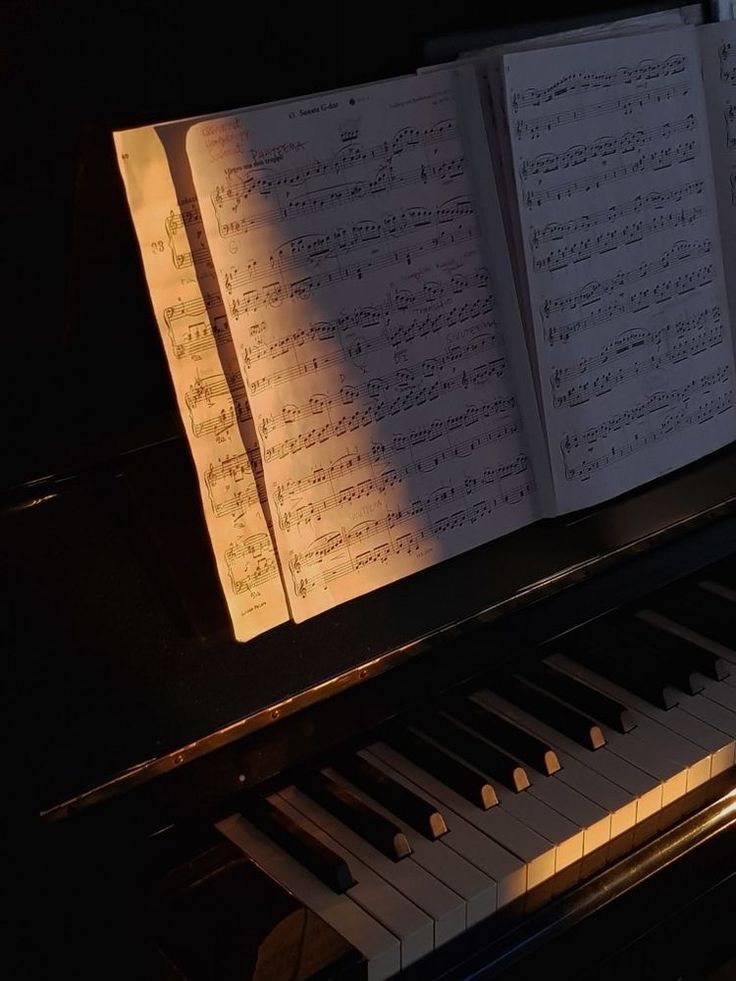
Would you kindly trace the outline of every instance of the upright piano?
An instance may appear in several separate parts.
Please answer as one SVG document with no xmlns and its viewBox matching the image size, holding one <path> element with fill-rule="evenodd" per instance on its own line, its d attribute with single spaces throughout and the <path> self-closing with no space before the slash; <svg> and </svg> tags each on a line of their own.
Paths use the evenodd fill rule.
<svg viewBox="0 0 736 981">
<path fill-rule="evenodd" d="M 113 157 L 110 131 L 118 126 L 211 109 L 225 101 L 238 105 L 414 68 L 426 38 L 482 23 L 481 11 L 368 12 L 358 34 L 353 15 L 298 11 L 221 12 L 254 48 L 247 68 L 195 47 L 192 33 L 164 3 L 123 10 L 114 37 L 80 12 L 14 11 L 6 16 L 45 54 L 36 80 L 58 115 L 43 139 L 34 126 L 35 162 L 12 178 L 13 209 L 51 205 L 60 220 L 47 223 L 38 331 L 14 331 L 9 364 L 25 368 L 10 373 L 9 474 L 2 493 L 3 645 L 10 671 L 12 758 L 31 787 L 32 845 L 18 857 L 33 893 L 13 932 L 24 953 L 40 960 L 40 976 L 228 981 L 232 979 L 533 978 L 734 978 L 736 968 L 736 445 L 597 509 L 537 524 L 299 625 L 285 624 L 243 646 L 232 639 L 198 503 L 196 481 L 166 379 Z M 57 141 L 56 167 L 46 168 L 50 138 Z M 268 51 L 280 51 L 282 69 L 274 72 Z"/>
</svg>

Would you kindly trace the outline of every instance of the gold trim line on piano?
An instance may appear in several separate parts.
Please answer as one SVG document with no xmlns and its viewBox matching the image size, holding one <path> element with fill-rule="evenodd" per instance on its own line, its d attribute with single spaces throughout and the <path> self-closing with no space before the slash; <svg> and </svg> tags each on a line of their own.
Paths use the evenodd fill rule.
<svg viewBox="0 0 736 981">
<path fill-rule="evenodd" d="M 560 570 L 473 614 L 450 623 L 299 693 L 277 702 L 169 753 L 145 761 L 86 791 L 41 811 L 39 816 L 44 823 L 57 822 L 112 798 L 234 742 L 283 718 L 386 672 L 397 664 L 426 650 L 440 639 L 450 637 L 469 623 L 485 624 L 511 613 L 533 600 L 538 601 L 553 595 L 564 588 L 589 578 L 592 571 L 603 572 L 622 559 L 665 544 L 669 540 L 704 526 L 736 512 L 736 495 L 730 495 L 725 500 L 679 519 L 649 534 L 606 552 L 597 554 Z M 247 778 L 242 773 L 240 787 L 247 787 Z"/>
</svg>

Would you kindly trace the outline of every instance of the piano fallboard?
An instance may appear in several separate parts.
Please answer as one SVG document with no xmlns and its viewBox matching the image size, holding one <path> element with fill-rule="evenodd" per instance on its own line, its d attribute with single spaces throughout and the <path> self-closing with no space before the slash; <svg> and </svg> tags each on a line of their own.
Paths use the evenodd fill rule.
<svg viewBox="0 0 736 981">
<path fill-rule="evenodd" d="M 216 617 L 217 586 L 199 521 L 191 514 L 184 494 L 173 514 L 165 490 L 171 479 L 193 479 L 182 444 L 165 442 L 69 479 L 52 479 L 6 494 L 5 525 L 13 563 L 7 570 L 7 640 L 32 679 L 44 679 L 39 698 L 38 804 L 45 820 L 54 821 L 92 807 L 104 815 L 106 802 L 149 831 L 198 810 L 201 804 L 263 781 L 283 768 L 285 759 L 295 763 L 401 711 L 419 690 L 427 696 L 511 658 L 557 632 L 728 553 L 736 546 L 736 450 L 731 447 L 710 459 L 597 510 L 533 526 L 301 625 L 287 624 L 244 646 L 229 640 L 222 608 Z"/>
</svg>

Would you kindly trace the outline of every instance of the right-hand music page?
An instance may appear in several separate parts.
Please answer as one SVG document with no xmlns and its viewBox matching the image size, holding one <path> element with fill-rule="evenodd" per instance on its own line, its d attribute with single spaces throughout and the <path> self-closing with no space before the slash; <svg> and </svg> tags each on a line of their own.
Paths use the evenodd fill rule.
<svg viewBox="0 0 736 981">
<path fill-rule="evenodd" d="M 697 30 L 690 27 L 512 55 L 504 58 L 506 93 L 520 220 L 538 359 L 539 382 L 559 512 L 590 506 L 689 463 L 736 438 L 733 343 L 729 324 Z"/>
<path fill-rule="evenodd" d="M 715 180 L 715 190 L 718 206 L 724 264 L 726 272 L 726 286 L 733 321 L 736 316 L 736 21 L 732 20 L 702 26 L 698 33 L 701 49 L 703 73 L 711 136 L 711 150 Z M 736 324 L 732 322 L 732 328 L 736 330 Z"/>
</svg>

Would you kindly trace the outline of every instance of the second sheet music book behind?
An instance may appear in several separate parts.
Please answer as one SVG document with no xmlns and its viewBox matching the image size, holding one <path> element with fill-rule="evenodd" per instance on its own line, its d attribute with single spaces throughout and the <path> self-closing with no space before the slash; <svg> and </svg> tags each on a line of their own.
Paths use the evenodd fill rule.
<svg viewBox="0 0 736 981">
<path fill-rule="evenodd" d="M 736 438 L 734 383 L 736 295 L 736 23 L 695 26 L 655 25 L 593 40 L 574 38 L 522 52 L 489 51 L 454 65 L 369 85 L 221 115 L 116 133 L 116 146 L 150 291 L 196 468 L 215 558 L 237 638 L 244 641 L 290 617 L 296 622 L 538 520 L 602 502 L 712 452 Z"/>
</svg>

